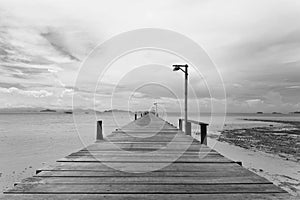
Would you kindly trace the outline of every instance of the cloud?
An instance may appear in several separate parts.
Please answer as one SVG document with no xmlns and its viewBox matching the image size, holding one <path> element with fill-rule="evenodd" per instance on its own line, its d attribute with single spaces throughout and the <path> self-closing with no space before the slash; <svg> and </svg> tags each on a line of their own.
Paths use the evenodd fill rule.
<svg viewBox="0 0 300 200">
<path fill-rule="evenodd" d="M 18 94 L 27 96 L 31 96 L 37 98 L 42 98 L 50 96 L 54 95 L 53 94 L 52 92 L 49 92 L 45 90 L 37 90 L 39 91 L 31 90 L 32 91 L 23 90 L 13 87 L 9 87 L 11 88 L 0 88 L 0 92 L 11 94 Z"/>
<path fill-rule="evenodd" d="M 259 104 L 265 103 L 260 99 L 249 99 L 251 100 L 246 100 L 246 103 L 250 106 L 257 106 Z"/>
<path fill-rule="evenodd" d="M 0 88 L 13 88 L 24 89 L 27 88 L 23 85 L 18 83 L 12 83 L 0 82 Z"/>
<path fill-rule="evenodd" d="M 290 86 L 286 87 L 288 89 L 300 89 L 300 86 L 298 85 L 294 86 Z"/>
<path fill-rule="evenodd" d="M 67 38 L 64 36 L 65 35 L 57 30 L 54 30 L 54 28 L 47 28 L 50 29 L 45 32 L 40 34 L 45 38 L 46 38 L 53 47 L 54 48 L 63 55 L 70 58 L 72 60 L 76 61 L 80 61 L 78 58 L 73 55 L 72 54 L 70 49 L 67 49 L 70 47 L 66 44 Z"/>
<path fill-rule="evenodd" d="M 18 88 L 18 95 L 29 95 L 28 91 L 53 91 L 52 98 L 60 99 L 69 103 L 69 99 L 65 100 L 69 96 L 68 87 L 89 100 L 94 91 L 94 86 L 87 75 L 85 85 L 78 87 L 73 86 L 80 63 L 94 46 L 115 35 L 130 30 L 147 27 L 163 28 L 176 31 L 189 37 L 202 46 L 217 65 L 224 80 L 231 111 L 240 111 L 244 109 L 249 109 L 250 104 L 252 110 L 261 109 L 260 104 L 277 106 L 283 109 L 292 109 L 299 105 L 300 95 L 294 90 L 299 88 L 300 60 L 299 56 L 300 50 L 300 4 L 298 0 L 281 1 L 277 0 L 272 1 L 266 0 L 224 1 L 220 0 L 204 1 L 129 1 L 95 1 L 67 0 L 62 2 L 53 0 L 34 1 L 2 0 L 0 4 L 1 8 L 0 13 L 1 20 L 0 25 L 0 75 L 2 88 Z M 169 65 L 174 59 L 162 54 L 159 59 L 151 55 L 135 58 L 139 62 L 128 59 L 118 65 L 115 69 L 105 75 L 104 82 L 112 85 L 101 85 L 96 91 L 103 105 L 107 105 L 104 101 L 111 96 L 113 89 L 117 86 L 116 92 L 120 102 L 125 101 L 130 92 L 138 86 L 147 82 L 157 82 L 167 87 L 182 100 L 183 94 L 183 84 L 182 75 L 167 71 L 170 69 L 151 69 L 136 71 L 122 78 L 124 71 L 136 64 L 154 62 L 160 59 L 164 60 L 163 64 Z M 139 101 L 142 106 L 147 106 L 152 98 L 173 99 L 172 94 L 161 87 L 152 86 L 139 89 Z M 211 97 L 203 81 L 191 73 L 190 80 L 192 99 L 202 100 Z M 211 84 L 215 94 L 221 94 L 222 86 L 215 84 Z M 214 80 L 214 74 L 209 74 L 204 78 Z M 11 100 L 6 95 L 2 99 Z M 222 97 L 217 95 L 218 100 L 222 101 Z M 291 107 L 285 107 L 289 103 Z"/>
</svg>

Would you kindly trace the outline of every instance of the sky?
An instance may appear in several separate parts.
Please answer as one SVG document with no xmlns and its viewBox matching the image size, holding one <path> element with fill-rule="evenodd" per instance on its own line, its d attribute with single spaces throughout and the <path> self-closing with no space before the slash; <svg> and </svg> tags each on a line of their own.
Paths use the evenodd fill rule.
<svg viewBox="0 0 300 200">
<path fill-rule="evenodd" d="M 97 82 L 91 84 L 87 73 L 79 88 L 77 84 L 77 79 L 83 65 L 95 49 L 101 44 L 113 37 L 128 31 L 144 28 L 152 28 L 165 29 L 179 33 L 194 41 L 203 49 L 214 64 L 223 81 L 221 86 L 216 80 L 216 74 L 212 73 L 199 74 L 191 67 L 189 75 L 189 108 L 193 111 L 197 109 L 206 112 L 213 110 L 217 112 L 226 108 L 227 112 L 288 112 L 300 110 L 300 0 L 292 0 L 157 0 L 106 0 L 42 0 L 0 0 L 0 108 L 36 107 L 69 109 L 76 108 L 104 110 L 113 108 L 118 109 L 142 110 L 151 108 L 154 102 L 158 102 L 160 108 L 169 111 L 177 111 L 183 107 L 184 81 L 182 72 L 172 72 L 172 64 L 185 63 L 181 58 L 166 52 L 151 50 L 136 51 L 120 58 L 111 64 Z M 104 56 L 105 52 L 100 52 L 97 56 Z"/>
</svg>

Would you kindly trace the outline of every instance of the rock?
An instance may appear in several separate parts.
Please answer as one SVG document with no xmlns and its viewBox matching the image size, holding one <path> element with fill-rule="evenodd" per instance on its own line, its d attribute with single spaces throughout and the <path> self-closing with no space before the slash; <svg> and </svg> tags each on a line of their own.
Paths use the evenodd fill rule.
<svg viewBox="0 0 300 200">
<path fill-rule="evenodd" d="M 262 172 L 263 172 L 263 169 L 260 168 L 259 171 Z"/>
</svg>

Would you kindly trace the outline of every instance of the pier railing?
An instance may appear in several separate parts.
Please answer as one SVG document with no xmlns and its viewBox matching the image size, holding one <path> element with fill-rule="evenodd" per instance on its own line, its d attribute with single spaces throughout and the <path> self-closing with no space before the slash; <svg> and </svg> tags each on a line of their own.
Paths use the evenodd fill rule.
<svg viewBox="0 0 300 200">
<path fill-rule="evenodd" d="M 193 120 L 187 120 L 187 130 L 184 129 L 184 119 L 179 119 L 179 129 L 182 131 L 186 131 L 185 135 L 190 135 L 200 140 L 201 144 L 203 144 L 207 145 L 207 127 L 209 124 Z"/>
</svg>

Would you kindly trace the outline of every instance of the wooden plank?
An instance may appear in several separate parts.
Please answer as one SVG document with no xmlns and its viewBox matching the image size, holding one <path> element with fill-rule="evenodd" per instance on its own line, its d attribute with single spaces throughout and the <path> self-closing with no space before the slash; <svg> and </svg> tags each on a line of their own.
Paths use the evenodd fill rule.
<svg viewBox="0 0 300 200">
<path fill-rule="evenodd" d="M 125 184 L 123 183 L 130 184 L 141 184 L 139 183 L 148 184 L 229 184 L 227 183 L 236 184 L 253 183 L 257 184 L 268 183 L 270 184 L 270 182 L 262 177 L 249 175 L 250 176 L 220 176 L 222 177 L 212 176 L 211 177 L 205 176 L 200 178 L 191 176 L 180 178 L 172 176 L 171 177 L 151 176 L 150 177 L 146 176 L 116 177 L 113 176 L 109 177 L 106 176 L 102 177 L 58 177 L 33 177 L 22 180 L 20 184 Z"/>
<path fill-rule="evenodd" d="M 117 171 L 83 171 L 76 170 L 72 171 L 45 171 L 38 173 L 35 177 L 43 177 L 47 176 L 48 178 L 49 176 L 64 177 L 109 177 L 107 176 L 114 177 L 161 177 L 159 176 L 168 177 L 222 177 L 230 177 L 247 176 L 254 175 L 253 173 L 247 170 L 226 171 L 208 172 L 192 172 L 178 171 L 180 172 L 172 171 L 173 172 L 165 171 L 157 171 L 145 173 L 133 173 Z"/>
<path fill-rule="evenodd" d="M 177 143 L 179 144 L 173 143 L 168 146 L 168 143 L 132 143 L 128 142 L 124 143 L 112 143 L 104 142 L 106 143 L 100 142 L 102 143 L 96 143 L 85 148 L 83 149 L 86 150 L 98 150 L 98 151 L 102 150 L 106 150 L 119 149 L 117 148 L 124 149 L 129 149 L 131 148 L 136 149 L 140 148 L 141 149 L 147 149 L 147 148 L 155 150 L 159 149 L 163 149 L 167 151 L 170 150 L 183 150 L 185 146 L 181 146 L 184 144 Z M 205 149 L 209 150 L 211 149 L 202 145 L 196 145 L 192 144 L 188 146 L 187 145 L 187 150 L 192 151 L 200 151 Z"/>
<path fill-rule="evenodd" d="M 136 152 L 130 151 L 92 151 L 94 152 L 86 151 L 81 151 L 73 153 L 72 153 L 67 156 L 87 156 L 91 155 L 100 156 L 100 155 L 107 156 L 116 156 L 114 155 L 123 156 L 130 156 L 128 155 L 137 156 L 141 156 L 145 155 L 150 154 L 154 156 L 156 153 L 156 155 L 165 156 L 172 156 L 180 154 L 183 156 L 195 156 L 199 157 L 208 156 L 223 156 L 215 152 L 185 152 L 182 154 L 182 152 L 169 151 L 163 152 L 156 152 L 138 151 L 134 151 Z"/>
<path fill-rule="evenodd" d="M 261 194 L 263 193 L 257 194 L 252 193 L 242 194 L 235 194 L 230 194 L 166 194 L 107 194 L 41 194 L 34 194 L 36 195 L 28 194 L 23 195 L 15 194 L 11 194 L 3 195 L 0 199 L 7 200 L 35 200 L 39 199 L 48 200 L 87 200 L 85 199 L 93 200 L 97 200 L 101 199 L 106 200 L 122 200 L 126 199 L 137 200 L 181 200 L 185 199 L 192 200 L 208 200 L 206 199 L 213 200 L 297 200 L 297 197 L 293 197 L 289 195 L 280 193 L 271 193 Z"/>
<path fill-rule="evenodd" d="M 58 194 L 115 194 L 113 193 L 121 194 L 179 194 L 215 194 L 238 193 L 284 193 L 286 192 L 271 184 L 212 184 L 190 185 L 183 184 L 179 185 L 159 184 L 155 184 L 151 185 L 147 184 L 99 184 L 95 185 L 81 184 L 21 184 L 8 191 L 11 193 L 44 194 L 51 194 L 49 193 Z"/>
<path fill-rule="evenodd" d="M 133 163 L 149 162 L 152 163 L 169 163 L 173 162 L 178 163 L 184 162 L 185 163 L 233 163 L 235 162 L 223 157 L 217 158 L 207 158 L 207 157 L 203 159 L 187 158 L 179 158 L 176 160 L 169 157 L 158 158 L 152 157 L 139 157 L 137 158 L 133 157 L 129 158 L 119 157 L 121 156 L 115 157 L 99 158 L 92 156 L 86 157 L 88 156 L 81 156 L 75 157 L 66 157 L 58 160 L 57 162 L 106 162 Z"/>
<path fill-rule="evenodd" d="M 202 153 L 194 152 L 177 152 L 173 151 L 172 154 L 170 151 L 166 152 L 152 151 L 154 152 L 138 152 L 120 151 L 116 151 L 110 152 L 112 151 L 102 152 L 91 152 L 85 151 L 87 152 L 79 152 L 73 153 L 67 156 L 68 157 L 73 157 L 84 156 L 88 157 L 89 156 L 93 156 L 101 158 L 112 157 L 156 157 L 160 158 L 167 157 L 180 156 L 186 158 L 195 158 L 197 159 L 205 157 L 225 157 L 215 152 L 200 152 Z"/>
<path fill-rule="evenodd" d="M 100 162 L 95 163 L 83 162 L 59 162 L 54 166 L 44 167 L 38 171 L 53 171 L 57 170 L 61 171 L 70 170 L 83 170 L 90 171 L 88 170 L 101 171 L 115 171 L 117 168 L 123 171 L 127 171 L 131 169 L 137 165 L 137 168 L 142 168 L 147 171 L 152 169 L 157 165 L 154 163 L 133 163 L 131 166 L 128 162 L 125 166 L 124 163 L 110 163 L 109 166 Z M 172 163 L 159 170 L 168 171 L 182 171 L 191 172 L 195 171 L 202 172 L 208 172 L 225 171 L 223 170 L 231 171 L 240 170 L 241 166 L 235 163 Z"/>
</svg>

